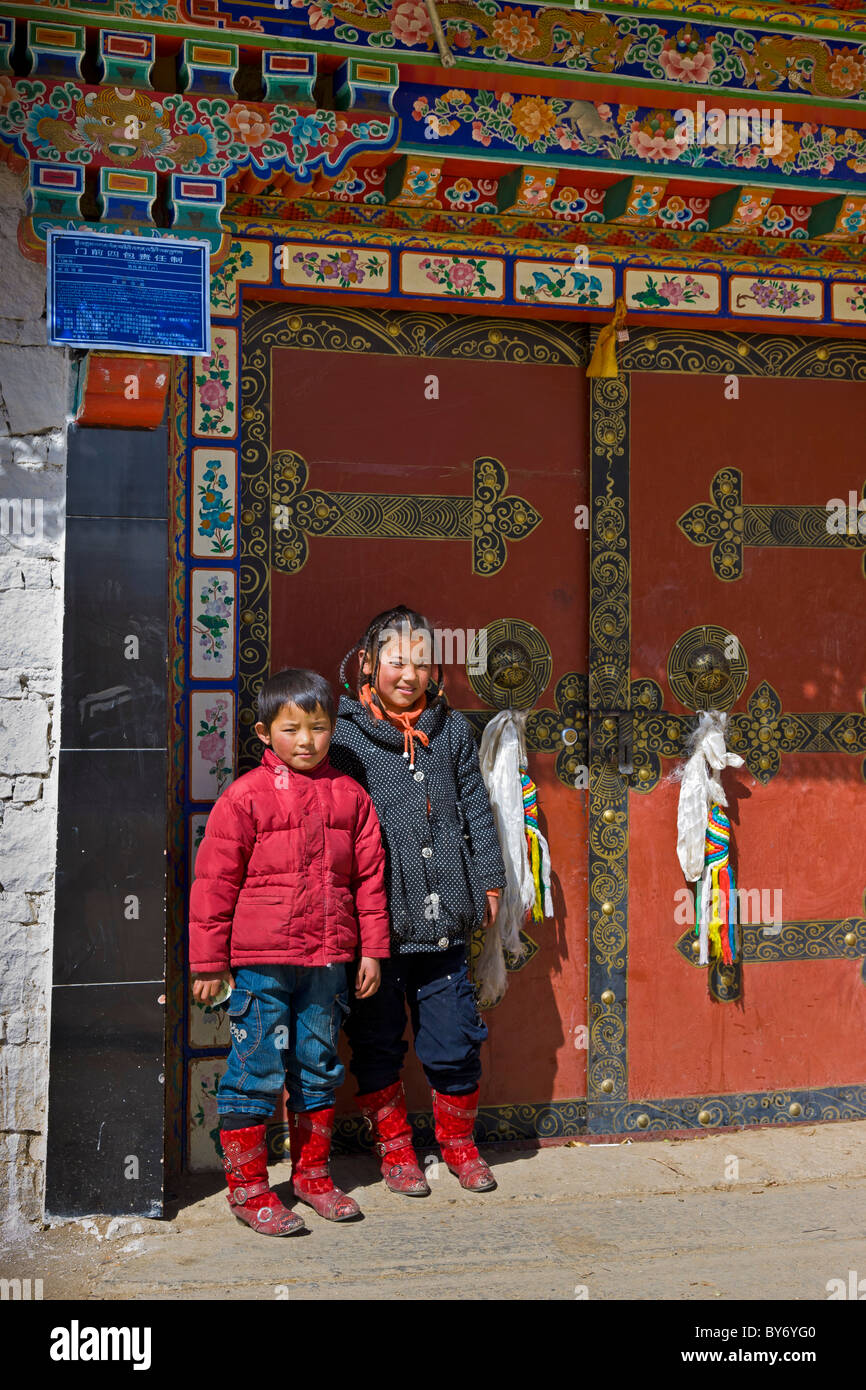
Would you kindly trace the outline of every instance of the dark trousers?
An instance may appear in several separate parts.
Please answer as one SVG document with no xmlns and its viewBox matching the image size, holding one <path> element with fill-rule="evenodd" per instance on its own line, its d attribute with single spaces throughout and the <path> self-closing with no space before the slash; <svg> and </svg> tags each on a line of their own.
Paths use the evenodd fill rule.
<svg viewBox="0 0 866 1390">
<path fill-rule="evenodd" d="M 465 946 L 459 945 L 447 951 L 409 954 L 381 961 L 381 985 L 375 996 L 362 1000 L 353 999 L 345 1028 L 352 1050 L 350 1069 L 357 1081 L 360 1095 L 379 1090 L 398 1080 L 408 1046 L 404 1038 L 407 1003 L 412 1024 L 416 1053 L 431 1087 L 444 1094 L 465 1094 L 475 1089 L 481 1076 L 480 1048 L 489 1033 L 477 1010 L 474 991 L 468 972 Z"/>
</svg>

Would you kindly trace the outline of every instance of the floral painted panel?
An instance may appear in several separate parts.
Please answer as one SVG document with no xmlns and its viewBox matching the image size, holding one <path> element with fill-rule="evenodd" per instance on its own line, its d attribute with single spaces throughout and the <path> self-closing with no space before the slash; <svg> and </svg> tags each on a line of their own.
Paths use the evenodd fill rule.
<svg viewBox="0 0 866 1390">
<path fill-rule="evenodd" d="M 630 269 L 625 272 L 625 291 L 627 307 L 640 311 L 717 313 L 720 306 L 720 276 L 710 273 L 687 274 L 682 272 L 657 271 L 646 269 Z"/>
<path fill-rule="evenodd" d="M 194 802 L 213 802 L 234 777 L 234 711 L 235 695 L 231 689 L 211 691 L 191 692 L 190 697 L 190 800 Z"/>
<path fill-rule="evenodd" d="M 189 816 L 188 829 L 189 861 L 189 883 L 193 880 L 195 872 L 195 864 L 198 850 L 204 835 L 208 814 L 198 812 Z"/>
<path fill-rule="evenodd" d="M 313 289 L 387 291 L 390 287 L 390 262 L 388 248 L 312 247 L 308 244 L 286 242 L 280 244 L 280 273 L 283 284 Z"/>
<path fill-rule="evenodd" d="M 212 1007 L 198 1003 L 194 1000 L 190 987 L 188 1021 L 188 1043 L 190 1047 L 197 1048 L 229 1047 L 231 1042 L 228 1017 L 223 1006 Z"/>
<path fill-rule="evenodd" d="M 196 1003 L 190 988 L 188 1015 L 188 1043 L 194 1047 L 217 1047 L 230 1045 L 227 1017 L 224 1009 Z M 189 884 L 193 882 L 197 852 L 203 837 L 208 816 L 203 813 L 194 813 L 188 817 L 189 871 Z"/>
<path fill-rule="evenodd" d="M 672 176 L 681 170 L 765 171 L 773 177 L 793 175 L 815 185 L 828 179 L 858 184 L 866 173 L 866 132 L 843 124 L 776 120 L 773 107 L 749 108 L 741 116 L 725 118 L 724 128 L 716 128 L 715 109 L 705 102 L 707 122 L 713 117 L 712 137 L 687 138 L 688 124 L 672 109 L 611 102 L 592 102 L 564 97 L 452 88 L 434 96 L 417 84 L 404 83 L 395 98 L 409 140 L 442 147 L 451 155 L 489 150 L 489 158 L 528 151 L 554 159 L 570 180 L 582 169 L 618 166 L 624 174 L 638 160 L 652 174 Z"/>
<path fill-rule="evenodd" d="M 832 287 L 832 316 L 835 322 L 866 324 L 866 283 L 857 284 L 850 282 L 835 282 Z"/>
<path fill-rule="evenodd" d="M 567 304 L 576 307 L 608 307 L 614 304 L 614 272 L 612 267 L 576 264 L 568 262 L 517 260 L 515 264 L 514 277 L 514 297 L 516 302 Z"/>
<path fill-rule="evenodd" d="M 400 288 L 407 294 L 476 300 L 499 300 L 504 298 L 504 261 L 487 256 L 462 256 L 454 254 L 424 255 L 403 252 L 401 256 L 400 273 Z"/>
<path fill-rule="evenodd" d="M 859 0 L 818 0 L 794 8 L 750 2 L 733 5 L 722 0 L 686 0 L 678 6 L 653 0 L 622 4 L 616 13 L 602 14 L 598 8 L 492 0 L 472 5 L 449 0 L 438 7 L 447 42 L 456 55 L 481 68 L 531 67 L 579 77 L 586 73 L 702 88 L 803 93 L 814 98 L 862 100 L 866 89 L 866 46 L 863 42 L 864 21 Z M 252 6 L 242 0 L 36 0 L 41 9 L 73 11 L 90 21 L 95 9 L 104 23 L 113 15 L 126 19 L 140 17 L 153 27 L 198 24 L 244 40 L 252 31 L 300 44 L 339 43 L 358 56 L 391 57 L 435 53 L 435 35 L 423 0 L 284 0 Z"/>
<path fill-rule="evenodd" d="M 217 1107 L 217 1087 L 226 1067 L 226 1059 L 208 1057 L 191 1061 L 188 1065 L 188 1167 L 191 1172 L 222 1171 L 222 1162 L 218 1146 L 219 1128 L 219 1119 Z"/>
<path fill-rule="evenodd" d="M 212 317 L 232 318 L 239 312 L 239 287 L 242 282 L 265 284 L 270 282 L 271 264 L 271 249 L 269 243 L 244 239 L 232 241 L 227 256 L 211 275 L 210 306 Z"/>
<path fill-rule="evenodd" d="M 194 1047 L 216 1047 L 230 1044 L 224 1010 L 196 1003 L 190 990 L 188 1004 L 188 1044 Z M 195 812 L 188 817 L 189 872 L 188 883 L 192 884 L 195 874 L 195 865 L 198 849 L 203 838 L 208 817 L 206 813 Z"/>
<path fill-rule="evenodd" d="M 729 283 L 729 304 L 731 313 L 740 316 L 820 320 L 823 316 L 823 285 L 817 280 L 804 281 L 767 276 L 732 276 Z"/>
<path fill-rule="evenodd" d="M 207 357 L 193 358 L 194 401 L 193 434 L 199 437 L 232 438 L 238 433 L 237 397 L 238 393 L 237 330 L 217 325 L 211 332 L 212 353 Z"/>
<path fill-rule="evenodd" d="M 243 170 L 268 182 L 276 173 L 286 173 L 307 185 L 319 171 L 327 177 L 338 177 L 357 156 L 373 151 L 380 156 L 396 147 L 400 128 L 398 118 L 389 114 L 384 119 L 327 110 L 300 112 L 295 105 L 209 97 L 190 92 L 161 95 L 108 85 L 93 86 L 49 78 L 0 84 L 0 138 L 21 157 L 60 161 L 67 152 L 75 164 L 201 174 L 226 178 Z"/>
<path fill-rule="evenodd" d="M 235 658 L 235 618 L 236 576 L 231 569 L 210 570 L 192 569 L 190 591 L 192 606 L 190 629 L 190 666 L 192 679 L 230 679 L 234 676 Z"/>
<path fill-rule="evenodd" d="M 191 539 L 191 552 L 194 558 L 234 558 L 237 548 L 237 451 L 230 449 L 195 448 L 193 452 Z"/>
</svg>

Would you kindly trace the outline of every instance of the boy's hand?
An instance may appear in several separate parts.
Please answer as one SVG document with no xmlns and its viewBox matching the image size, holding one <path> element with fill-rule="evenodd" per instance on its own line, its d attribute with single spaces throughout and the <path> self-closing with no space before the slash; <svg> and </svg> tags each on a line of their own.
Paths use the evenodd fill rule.
<svg viewBox="0 0 866 1390">
<path fill-rule="evenodd" d="M 497 893 L 487 892 L 487 907 L 482 925 L 484 929 L 488 929 L 495 924 L 499 909 L 500 902 L 500 898 Z"/>
<path fill-rule="evenodd" d="M 197 1003 L 206 1004 L 219 993 L 221 985 L 226 982 L 233 991 L 235 987 L 235 982 L 231 969 L 218 972 L 203 972 L 194 976 L 193 985 L 193 997 Z"/>
<path fill-rule="evenodd" d="M 370 997 L 376 993 L 380 985 L 381 979 L 381 970 L 379 960 L 374 958 L 361 957 L 358 967 L 355 985 L 355 996 L 359 999 Z"/>
</svg>

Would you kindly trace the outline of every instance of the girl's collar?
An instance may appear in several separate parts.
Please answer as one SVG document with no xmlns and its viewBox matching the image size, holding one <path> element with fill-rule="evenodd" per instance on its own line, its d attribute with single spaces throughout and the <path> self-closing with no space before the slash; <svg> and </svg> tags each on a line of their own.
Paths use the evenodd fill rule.
<svg viewBox="0 0 866 1390">
<path fill-rule="evenodd" d="M 426 747 L 429 743 L 429 738 L 426 732 L 416 726 L 427 707 L 426 691 L 421 693 L 415 705 L 403 711 L 391 711 L 386 708 L 372 685 L 366 684 L 360 688 L 360 698 L 362 703 L 376 720 L 389 722 L 396 728 L 402 731 L 404 743 L 403 756 L 408 760 L 410 771 L 415 767 L 415 740 L 419 740 Z"/>
</svg>

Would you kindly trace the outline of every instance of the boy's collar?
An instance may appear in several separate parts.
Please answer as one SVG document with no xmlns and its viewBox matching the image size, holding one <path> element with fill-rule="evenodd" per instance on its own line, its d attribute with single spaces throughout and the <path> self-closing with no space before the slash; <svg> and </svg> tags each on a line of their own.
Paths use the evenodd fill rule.
<svg viewBox="0 0 866 1390">
<path fill-rule="evenodd" d="M 291 773 L 304 777 L 316 777 L 331 769 L 328 753 L 316 767 L 306 771 L 301 769 L 292 768 L 276 755 L 271 746 L 265 745 L 262 757 L 262 764 L 272 771 L 278 771 L 285 768 Z"/>
</svg>

